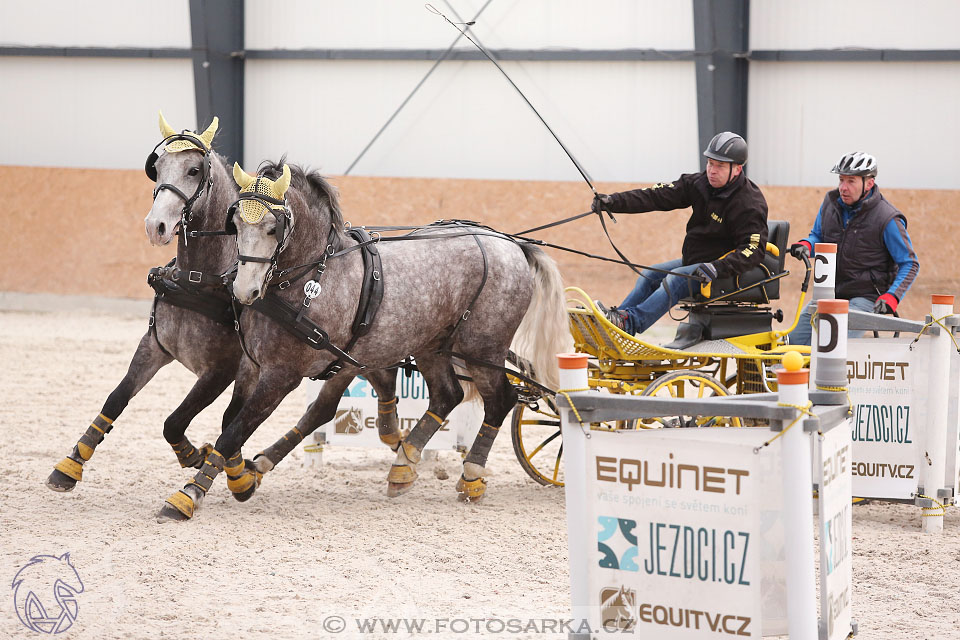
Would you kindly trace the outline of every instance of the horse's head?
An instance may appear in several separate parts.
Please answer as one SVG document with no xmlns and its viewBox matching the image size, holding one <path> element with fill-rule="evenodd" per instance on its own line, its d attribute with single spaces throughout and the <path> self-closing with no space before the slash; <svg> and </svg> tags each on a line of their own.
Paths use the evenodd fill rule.
<svg viewBox="0 0 960 640">
<path fill-rule="evenodd" d="M 145 166 L 146 175 L 157 183 L 154 193 L 154 203 L 145 220 L 145 231 L 151 243 L 156 246 L 169 244 L 184 221 L 189 222 L 194 207 L 209 191 L 212 183 L 210 174 L 211 146 L 218 127 L 218 118 L 214 117 L 208 128 L 201 134 L 186 131 L 178 134 L 159 113 L 160 128 L 163 139 L 148 157 Z"/>
<path fill-rule="evenodd" d="M 231 208 L 226 221 L 227 232 L 236 232 L 239 260 L 237 275 L 233 285 L 234 296 L 243 304 L 250 304 L 265 294 L 269 278 L 276 267 L 279 254 L 284 248 L 293 228 L 293 214 L 287 205 L 285 195 L 290 185 L 291 175 L 289 167 L 284 163 L 281 176 L 275 181 L 262 175 L 252 176 L 244 172 L 236 162 L 234 168 L 234 178 L 240 187 L 240 198 Z"/>
</svg>

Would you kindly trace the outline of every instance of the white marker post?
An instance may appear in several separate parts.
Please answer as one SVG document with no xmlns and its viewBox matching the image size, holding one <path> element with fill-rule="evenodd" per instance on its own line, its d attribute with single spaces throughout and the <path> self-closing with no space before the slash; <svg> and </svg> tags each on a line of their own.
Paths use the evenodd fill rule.
<svg viewBox="0 0 960 640">
<path fill-rule="evenodd" d="M 835 299 L 835 282 L 837 258 L 837 245 L 833 243 L 816 243 L 814 249 L 814 263 L 813 268 L 814 274 L 813 295 L 812 300 L 817 301 L 821 299 Z"/>
<path fill-rule="evenodd" d="M 936 500 L 941 500 L 937 493 L 944 483 L 946 458 L 945 453 L 949 399 L 949 383 L 951 338 L 947 331 L 940 327 L 939 334 L 930 337 L 931 347 L 929 368 L 928 425 L 923 446 L 925 454 L 921 461 L 922 468 L 920 493 Z M 953 314 L 954 295 L 933 295 L 931 316 L 935 321 Z M 938 517 L 935 511 L 922 518 L 922 531 L 926 533 L 943 533 L 943 517 Z"/>
<path fill-rule="evenodd" d="M 785 543 L 784 548 L 788 550 L 786 579 L 787 595 L 788 628 L 790 640 L 818 640 L 817 610 L 814 553 L 811 537 L 813 530 L 813 518 L 811 497 L 812 479 L 811 439 L 803 429 L 803 415 L 800 420 L 782 436 L 783 473 L 782 477 Z M 780 403 L 802 406 L 808 403 L 809 369 L 777 370 Z"/>
<path fill-rule="evenodd" d="M 585 549 L 590 547 L 591 523 L 581 515 L 587 512 L 586 473 L 586 434 L 570 409 L 561 409 L 561 434 L 564 450 L 563 454 L 565 498 L 569 549 Z M 584 620 L 590 620 L 590 599 L 588 583 L 588 568 L 585 563 L 577 561 L 579 554 L 570 552 L 569 559 L 571 604 L 573 627 L 578 628 Z M 588 388 L 587 355 L 578 353 L 557 354 L 559 365 L 559 391 L 567 391 Z M 597 548 L 595 539 L 592 547 Z"/>
<path fill-rule="evenodd" d="M 816 366 L 812 377 L 814 388 L 836 391 L 846 388 L 848 383 L 847 374 L 848 324 L 849 302 L 845 300 L 829 299 L 817 300 L 817 333 L 814 341 Z"/>
<path fill-rule="evenodd" d="M 826 431 L 816 448 L 815 464 L 818 468 L 814 475 L 820 485 L 818 502 L 820 547 L 820 615 L 824 640 L 840 640 L 847 637 L 851 629 L 852 572 L 850 531 L 852 526 L 851 493 L 852 480 L 850 452 L 852 448 L 851 433 L 849 420 Z M 834 299 L 822 299 L 817 302 L 818 313 L 817 328 L 817 363 L 813 386 L 819 389 L 845 394 L 848 386 L 847 363 L 849 301 Z"/>
<path fill-rule="evenodd" d="M 835 298 L 835 281 L 837 258 L 837 245 L 833 243 L 816 243 L 814 249 L 814 280 L 811 304 L 816 304 L 819 300 Z M 814 333 L 811 337 L 810 390 L 814 390 L 814 382 L 816 375 L 816 363 L 817 341 Z"/>
</svg>

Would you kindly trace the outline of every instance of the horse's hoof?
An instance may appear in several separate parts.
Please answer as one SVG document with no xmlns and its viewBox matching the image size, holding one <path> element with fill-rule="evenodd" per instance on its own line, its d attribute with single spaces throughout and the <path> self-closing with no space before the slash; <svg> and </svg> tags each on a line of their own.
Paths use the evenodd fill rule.
<svg viewBox="0 0 960 640">
<path fill-rule="evenodd" d="M 227 485 L 236 500 L 240 502 L 245 502 L 251 498 L 261 483 L 262 479 L 262 474 L 256 468 L 253 462 L 249 460 L 244 460 L 244 469 L 240 476 L 234 478 L 228 475 Z"/>
<path fill-rule="evenodd" d="M 46 481 L 46 486 L 50 489 L 57 492 L 67 492 L 71 491 L 75 488 L 77 481 L 58 470 L 55 469 L 50 475 Z"/>
<path fill-rule="evenodd" d="M 469 482 L 461 475 L 457 482 L 456 487 L 458 495 L 458 499 L 463 502 L 476 502 L 480 500 L 485 493 L 486 485 L 486 481 L 482 478 L 478 478 Z"/>
<path fill-rule="evenodd" d="M 169 522 L 181 522 L 189 520 L 187 516 L 175 508 L 167 504 L 165 504 L 157 514 L 157 522 L 161 524 Z"/>
<path fill-rule="evenodd" d="M 392 498 L 403 494 L 409 491 L 415 483 L 411 482 L 404 483 L 388 482 L 387 495 Z"/>
<path fill-rule="evenodd" d="M 276 465 L 263 453 L 258 453 L 253 459 L 252 463 L 255 470 L 262 475 L 274 469 Z M 245 466 L 249 466 L 245 459 Z"/>
<path fill-rule="evenodd" d="M 193 516 L 196 506 L 192 498 L 182 491 L 178 491 L 168 498 L 163 506 L 157 515 L 157 519 L 158 523 L 173 522 L 181 522 L 189 519 Z"/>
<path fill-rule="evenodd" d="M 240 502 L 245 502 L 251 498 L 254 494 L 256 490 L 256 485 L 253 485 L 246 491 L 239 493 L 234 493 L 232 494 L 235 499 Z"/>
</svg>

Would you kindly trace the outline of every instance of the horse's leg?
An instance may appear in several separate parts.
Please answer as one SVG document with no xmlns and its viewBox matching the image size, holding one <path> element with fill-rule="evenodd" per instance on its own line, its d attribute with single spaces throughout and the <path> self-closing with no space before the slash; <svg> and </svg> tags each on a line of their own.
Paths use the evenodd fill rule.
<svg viewBox="0 0 960 640">
<path fill-rule="evenodd" d="M 198 451 L 185 436 L 185 432 L 190 423 L 199 413 L 213 402 L 230 384 L 234 379 L 236 371 L 232 366 L 225 367 L 212 369 L 201 374 L 198 380 L 182 402 L 165 421 L 163 434 L 165 439 L 171 446 L 176 454 L 181 467 L 200 468 L 205 457 L 212 449 L 212 445 L 206 443 Z"/>
<path fill-rule="evenodd" d="M 480 429 L 464 461 L 463 473 L 456 486 L 459 499 L 463 501 L 476 501 L 483 497 L 487 481 L 482 477 L 487 458 L 504 419 L 517 402 L 517 392 L 510 384 L 503 372 L 495 369 L 479 366 L 468 366 L 469 371 L 483 400 L 484 410 L 484 418 Z M 488 360 L 492 362 L 499 360 Z"/>
<path fill-rule="evenodd" d="M 253 457 L 252 465 L 261 475 L 271 470 L 301 442 L 321 425 L 327 422 L 333 418 L 343 393 L 353 380 L 353 376 L 341 374 L 324 383 L 316 399 L 308 406 L 307 410 L 295 426 L 274 443 Z"/>
<path fill-rule="evenodd" d="M 380 440 L 395 452 L 398 450 L 402 437 L 399 427 L 399 420 L 397 410 L 398 398 L 396 394 L 397 368 L 365 372 L 366 377 L 375 390 L 378 396 L 378 411 L 375 423 L 378 430 Z"/>
<path fill-rule="evenodd" d="M 324 384 L 318 396 L 309 406 L 306 412 L 294 427 L 275 443 L 253 458 L 252 465 L 261 475 L 271 470 L 302 441 L 322 425 L 333 419 L 343 393 L 355 377 L 341 373 Z M 378 415 L 376 421 L 381 440 L 396 451 L 401 438 L 398 425 L 396 389 L 396 369 L 390 370 L 372 370 L 364 374 L 378 394 Z"/>
<path fill-rule="evenodd" d="M 167 500 L 158 515 L 158 521 L 185 520 L 191 517 L 221 471 L 227 471 L 229 487 L 233 483 L 231 490 L 237 490 L 241 484 L 248 483 L 252 473 L 246 466 L 241 454 L 242 445 L 256 429 L 277 407 L 284 398 L 299 385 L 301 378 L 298 374 L 278 369 L 261 369 L 256 385 L 248 396 L 251 365 L 242 367 L 236 385 L 245 399 L 240 410 L 217 440 L 213 450 L 206 456 L 203 466 L 191 481 Z"/>
<path fill-rule="evenodd" d="M 92 456 L 95 449 L 112 428 L 113 424 L 131 400 L 154 376 L 163 367 L 174 359 L 162 351 L 155 339 L 153 331 L 148 331 L 141 340 L 123 379 L 108 397 L 100 412 L 74 447 L 71 453 L 55 466 L 46 483 L 49 488 L 55 491 L 64 492 L 72 490 L 82 478 L 82 467 Z"/>
<path fill-rule="evenodd" d="M 430 397 L 428 409 L 407 436 L 403 440 L 397 452 L 397 457 L 388 474 L 387 496 L 395 497 L 409 490 L 417 477 L 414 467 L 420 461 L 423 449 L 429 440 L 440 427 L 448 414 L 462 401 L 464 394 L 450 361 L 450 357 L 433 354 L 424 355 L 416 355 L 417 365 L 427 385 Z"/>
</svg>

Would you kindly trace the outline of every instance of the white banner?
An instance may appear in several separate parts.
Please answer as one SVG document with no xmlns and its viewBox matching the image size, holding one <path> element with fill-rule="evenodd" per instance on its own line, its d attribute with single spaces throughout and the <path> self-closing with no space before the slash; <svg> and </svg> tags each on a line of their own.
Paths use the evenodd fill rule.
<svg viewBox="0 0 960 640">
<path fill-rule="evenodd" d="M 767 429 L 710 428 L 622 432 L 593 432 L 586 442 L 586 512 L 582 515 L 593 533 L 576 548 L 570 547 L 571 559 L 587 565 L 588 606 L 593 630 L 603 629 L 615 636 L 631 630 L 640 638 L 676 639 L 700 638 L 713 633 L 755 638 L 786 632 L 786 611 L 779 441 L 755 454 L 754 449 L 772 435 Z"/>
<path fill-rule="evenodd" d="M 346 391 L 339 405 L 333 421 L 320 429 L 326 429 L 326 442 L 332 445 L 341 446 L 383 448 L 387 446 L 380 441 L 375 422 L 378 410 L 376 393 L 367 380 L 357 376 Z M 483 417 L 482 406 L 478 401 L 459 405 L 453 410 L 436 433 L 425 446 L 424 450 L 449 450 L 461 445 L 470 447 L 479 430 Z M 408 432 L 428 410 L 429 398 L 426 384 L 419 372 L 414 372 L 409 378 L 402 370 L 398 376 L 397 388 L 398 402 L 397 407 L 401 432 Z M 308 404 L 315 399 L 323 383 L 319 381 L 307 381 L 306 394 Z"/>
<path fill-rule="evenodd" d="M 924 445 L 923 438 L 927 421 L 925 400 L 928 375 L 927 366 L 930 341 L 922 338 L 913 344 L 913 337 L 898 338 L 858 338 L 849 340 L 847 370 L 851 399 L 855 406 L 851 421 L 853 453 L 852 458 L 853 496 L 912 500 L 919 484 L 921 454 Z"/>
<path fill-rule="evenodd" d="M 953 381 L 950 387 L 947 428 L 944 487 L 953 489 L 953 494 L 956 498 L 960 492 L 960 411 L 958 407 L 960 403 L 960 354 L 955 350 L 951 349 L 950 370 L 950 380 Z"/>
<path fill-rule="evenodd" d="M 852 476 L 852 447 L 850 425 L 848 421 L 828 431 L 819 439 L 818 472 L 815 478 L 819 486 L 820 588 L 821 620 L 825 620 L 827 625 L 825 640 L 844 640 L 851 630 L 852 560 L 851 538 L 852 526 L 851 492 Z"/>
</svg>

